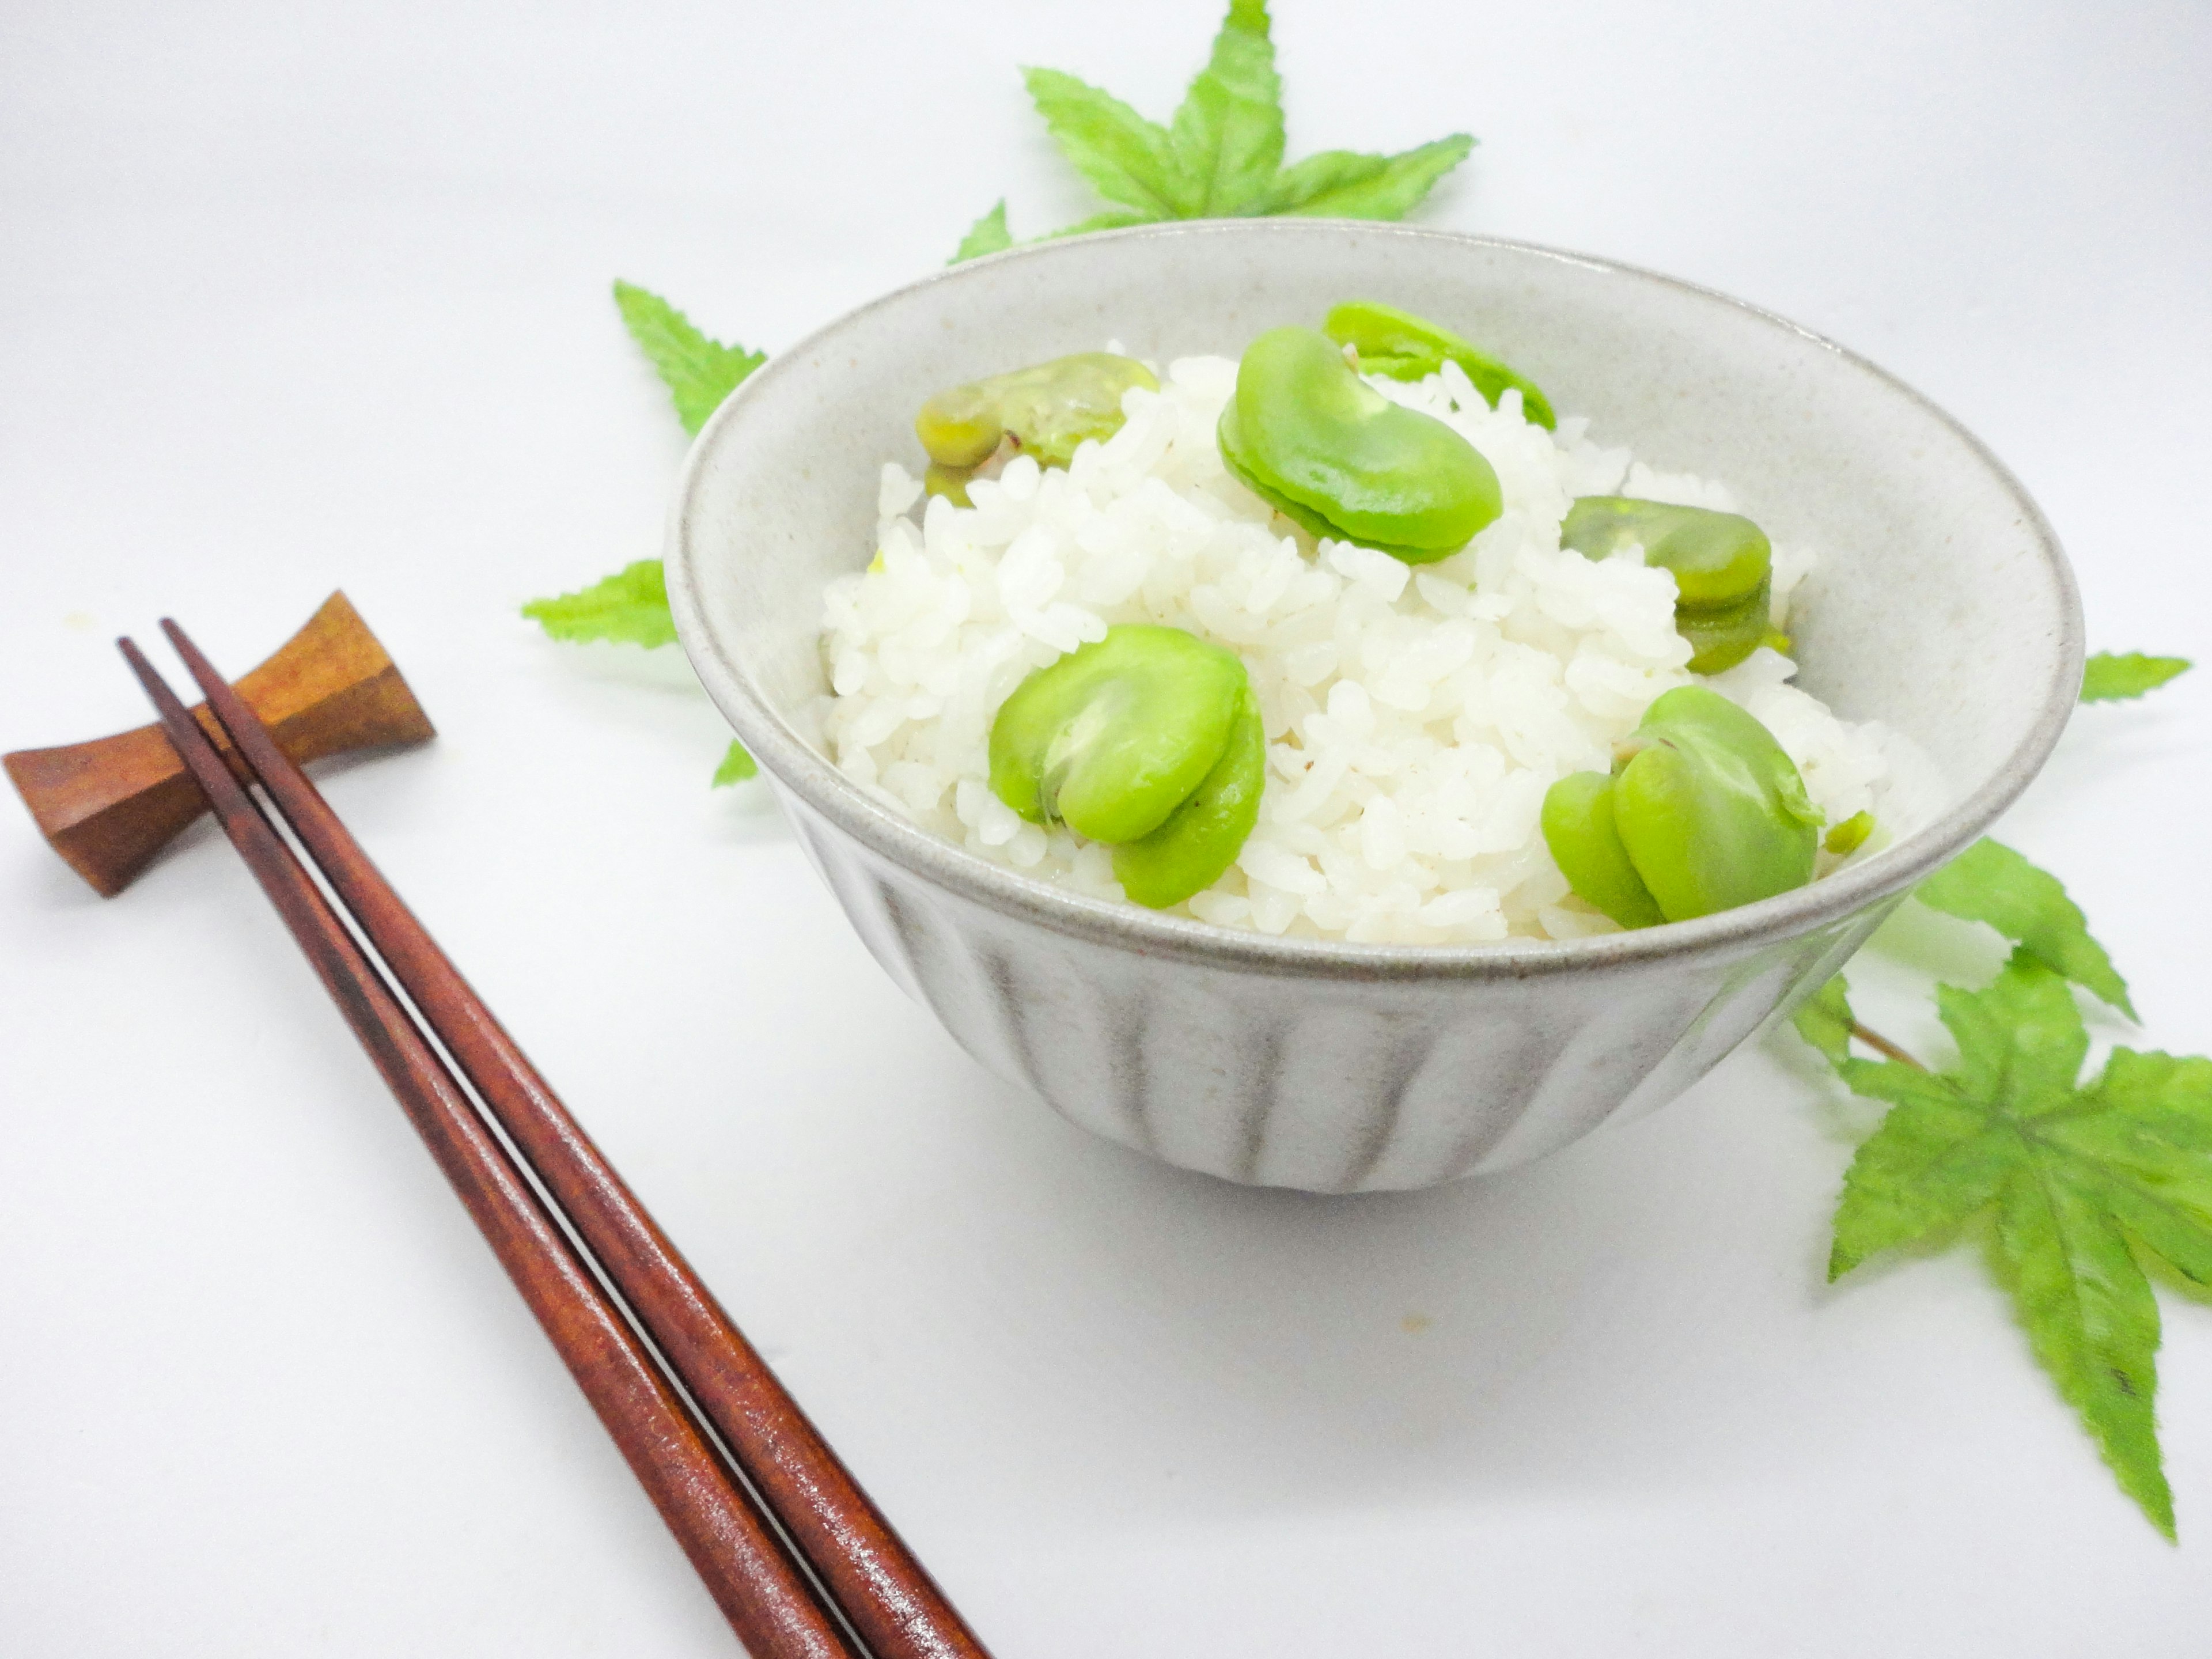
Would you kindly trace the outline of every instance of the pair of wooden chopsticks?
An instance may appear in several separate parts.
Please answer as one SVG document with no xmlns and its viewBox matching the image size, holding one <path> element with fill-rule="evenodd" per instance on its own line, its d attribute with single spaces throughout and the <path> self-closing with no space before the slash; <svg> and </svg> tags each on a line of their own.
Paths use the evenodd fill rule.
<svg viewBox="0 0 2212 1659">
<path fill-rule="evenodd" d="M 234 747 L 229 763 L 130 639 L 118 641 L 186 766 L 738 1635 L 756 1659 L 988 1659 L 986 1650 L 678 1251 L 267 729 L 172 621 L 161 625 L 207 696 L 208 710 Z M 453 1062 L 449 1067 L 232 767 L 257 781 Z"/>
</svg>

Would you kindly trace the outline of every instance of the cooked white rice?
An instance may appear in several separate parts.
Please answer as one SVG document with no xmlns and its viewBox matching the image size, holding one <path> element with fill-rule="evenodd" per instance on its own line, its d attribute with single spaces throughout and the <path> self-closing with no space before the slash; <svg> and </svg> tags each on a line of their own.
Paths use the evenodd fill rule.
<svg viewBox="0 0 2212 1659">
<path fill-rule="evenodd" d="M 980 856 L 1087 894 L 1120 898 L 1109 848 L 1022 822 L 988 787 L 988 732 L 999 706 L 1029 673 L 1124 622 L 1177 625 L 1234 649 L 1246 664 L 1264 713 L 1270 764 L 1258 825 L 1226 874 L 1178 909 L 1218 926 L 1358 941 L 1447 944 L 1587 936 L 1615 925 L 1568 891 L 1538 829 L 1543 794 L 1563 775 L 1609 766 L 1611 749 L 1661 692 L 1688 682 L 1689 647 L 1673 627 L 1674 579 L 1632 553 L 1597 562 L 1559 546 L 1559 526 L 1574 496 L 1612 493 L 1732 509 L 1723 486 L 1691 476 L 1659 474 L 1589 440 L 1585 418 L 1561 418 L 1555 434 L 1522 420 L 1517 392 L 1492 411 L 1455 364 L 1418 385 L 1372 380 L 1384 396 L 1447 421 L 1488 458 L 1503 484 L 1504 515 L 1451 559 L 1414 568 L 1382 552 L 1305 535 L 1224 472 L 1213 429 L 1237 372 L 1232 359 L 1195 356 L 1170 364 L 1159 392 L 1129 392 L 1121 431 L 1050 471 L 1024 456 L 969 486 L 971 509 L 932 498 L 916 526 L 921 483 L 896 463 L 883 468 L 876 562 L 826 589 L 824 647 L 833 690 L 823 714 L 826 744 L 842 772 L 886 805 Z M 1909 749 L 1875 725 L 1847 723 L 1787 683 L 1795 665 L 1765 648 L 1708 684 L 1743 705 L 1775 733 L 1832 823 L 1870 809 L 1885 833 L 1901 829 L 1921 787 Z M 1776 622 L 1814 559 L 1807 550 L 1777 546 L 1773 564 Z"/>
</svg>

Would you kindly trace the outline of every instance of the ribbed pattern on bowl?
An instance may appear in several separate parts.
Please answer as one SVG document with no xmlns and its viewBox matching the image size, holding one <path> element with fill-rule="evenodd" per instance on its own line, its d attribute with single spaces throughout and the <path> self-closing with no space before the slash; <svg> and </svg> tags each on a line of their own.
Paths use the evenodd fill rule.
<svg viewBox="0 0 2212 1659">
<path fill-rule="evenodd" d="M 1405 976 L 1331 981 L 1231 970 L 1118 950 L 1012 920 L 947 893 L 866 852 L 784 791 L 801 842 L 875 958 L 981 1064 L 1035 1092 L 1077 1125 L 1158 1159 L 1232 1181 L 1332 1193 L 1417 1188 L 1517 1164 L 1555 1150 L 1606 1122 L 1633 1117 L 1681 1092 L 1792 998 L 1839 967 L 1896 902 L 1729 961 L 1611 975 L 1570 986 L 1555 978 L 1492 986 L 1478 1003 L 1453 982 Z"/>
</svg>

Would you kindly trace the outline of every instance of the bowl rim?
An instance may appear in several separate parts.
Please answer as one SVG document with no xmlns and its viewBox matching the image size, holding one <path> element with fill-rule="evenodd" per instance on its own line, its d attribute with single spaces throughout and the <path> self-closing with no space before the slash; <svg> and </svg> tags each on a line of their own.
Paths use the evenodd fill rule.
<svg viewBox="0 0 2212 1659">
<path fill-rule="evenodd" d="M 1858 354 L 1778 314 L 1707 287 L 1617 261 L 1507 239 L 1370 222 L 1265 218 L 1182 222 L 1112 230 L 1013 248 L 939 270 L 848 311 L 772 357 L 726 398 L 699 433 L 686 458 L 667 518 L 665 584 L 679 641 L 711 698 L 772 780 L 869 852 L 963 899 L 1056 933 L 1211 968 L 1280 976 L 1358 981 L 1418 979 L 1508 981 L 1659 966 L 1679 957 L 1732 956 L 1844 921 L 1913 883 L 1962 849 L 2018 797 L 2054 749 L 2076 702 L 2086 646 L 2078 586 L 2055 532 L 2020 481 L 1974 434 L 1923 394 Z M 757 695 L 713 629 L 699 596 L 696 497 L 709 460 L 772 386 L 806 370 L 815 351 L 857 320 L 991 266 L 1082 259 L 1100 245 L 1195 238 L 1351 235 L 1481 248 L 1661 286 L 1723 305 L 1814 346 L 1947 427 L 2013 500 L 2061 599 L 2060 665 L 2022 739 L 1976 788 L 1933 819 L 1870 858 L 1783 895 L 1695 920 L 1569 940 L 1515 939 L 1463 945 L 1378 944 L 1264 934 L 1081 895 L 980 857 L 927 830 L 867 795 Z"/>
</svg>

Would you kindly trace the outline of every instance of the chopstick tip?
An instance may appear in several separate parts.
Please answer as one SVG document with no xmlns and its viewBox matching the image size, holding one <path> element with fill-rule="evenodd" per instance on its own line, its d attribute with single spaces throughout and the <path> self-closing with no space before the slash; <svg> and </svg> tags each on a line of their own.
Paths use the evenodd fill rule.
<svg viewBox="0 0 2212 1659">
<path fill-rule="evenodd" d="M 193 677 L 204 690 L 213 693 L 212 681 L 219 681 L 221 677 L 210 660 L 172 617 L 162 617 L 160 622 L 160 627 Z"/>
<path fill-rule="evenodd" d="M 173 695 L 167 683 L 131 636 L 124 635 L 118 638 L 118 647 L 143 687 L 166 716 L 165 698 L 173 701 Z"/>
</svg>

